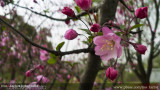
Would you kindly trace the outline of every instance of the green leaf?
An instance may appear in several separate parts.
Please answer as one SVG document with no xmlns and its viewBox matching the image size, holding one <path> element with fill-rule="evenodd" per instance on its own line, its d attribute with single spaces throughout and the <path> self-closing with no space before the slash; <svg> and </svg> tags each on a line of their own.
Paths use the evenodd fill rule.
<svg viewBox="0 0 160 90">
<path fill-rule="evenodd" d="M 56 57 L 57 59 L 56 55 L 52 54 L 50 54 L 50 58 L 51 57 L 47 62 L 49 64 L 55 64 L 56 62 Z"/>
<path fill-rule="evenodd" d="M 48 13 L 49 13 L 49 9 L 45 9 L 47 10 L 43 10 L 43 12 Z"/>
<path fill-rule="evenodd" d="M 116 32 L 115 34 L 119 36 L 121 36 L 121 33 L 123 32 Z"/>
<path fill-rule="evenodd" d="M 101 36 L 103 35 L 103 32 L 97 32 L 99 33 L 96 35 Z"/>
<path fill-rule="evenodd" d="M 80 27 L 80 30 L 84 31 L 89 35 L 91 35 L 89 30 L 87 29 L 81 29 Z"/>
<path fill-rule="evenodd" d="M 82 41 L 83 43 L 89 45 L 89 42 L 87 41 Z"/>
<path fill-rule="evenodd" d="M 130 28 L 130 31 L 136 28 L 138 28 L 144 25 L 145 24 L 137 24 L 133 26 Z"/>
<path fill-rule="evenodd" d="M 79 13 L 81 12 L 81 9 L 77 6 L 75 6 L 76 11 Z"/>
<path fill-rule="evenodd" d="M 56 48 L 57 52 L 58 51 L 62 48 L 65 43 L 66 42 L 62 42 L 58 44 Z"/>
<path fill-rule="evenodd" d="M 76 62 L 72 64 L 74 65 L 73 66 L 78 64 L 80 63 Z"/>
<path fill-rule="evenodd" d="M 72 67 L 73 66 L 71 62 L 67 61 L 65 62 Z"/>
<path fill-rule="evenodd" d="M 125 25 L 121 25 L 120 28 L 122 30 L 126 29 L 125 28 Z"/>
<path fill-rule="evenodd" d="M 4 26 L 2 26 L 2 30 L 6 30 L 6 27 Z"/>
<path fill-rule="evenodd" d="M 56 60 L 56 55 L 52 54 L 50 54 L 51 59 L 52 58 L 55 58 Z"/>
<path fill-rule="evenodd" d="M 89 38 L 89 43 L 91 43 L 94 37 L 95 36 L 91 36 L 87 37 Z"/>
<path fill-rule="evenodd" d="M 46 62 L 49 64 L 55 64 L 56 63 L 56 59 L 51 58 Z"/>
</svg>

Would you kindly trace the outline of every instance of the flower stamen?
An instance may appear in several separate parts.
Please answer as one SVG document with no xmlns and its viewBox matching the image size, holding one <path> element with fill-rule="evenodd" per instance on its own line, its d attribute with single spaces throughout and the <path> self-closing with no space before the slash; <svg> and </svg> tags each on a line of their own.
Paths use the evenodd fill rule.
<svg viewBox="0 0 160 90">
<path fill-rule="evenodd" d="M 115 44 L 116 43 L 112 40 L 109 41 L 107 40 L 102 41 L 107 43 L 105 44 L 101 47 L 101 50 L 102 52 L 107 49 L 107 50 L 111 50 L 112 51 Z"/>
</svg>

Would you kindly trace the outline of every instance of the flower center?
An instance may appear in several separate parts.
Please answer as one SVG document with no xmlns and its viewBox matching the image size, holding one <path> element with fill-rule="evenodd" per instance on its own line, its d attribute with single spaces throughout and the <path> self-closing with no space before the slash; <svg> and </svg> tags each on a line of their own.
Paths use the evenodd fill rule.
<svg viewBox="0 0 160 90">
<path fill-rule="evenodd" d="M 109 40 L 104 40 L 105 44 L 101 47 L 101 51 L 107 50 L 112 51 L 114 47 L 115 43 L 113 40 L 107 41 Z"/>
</svg>

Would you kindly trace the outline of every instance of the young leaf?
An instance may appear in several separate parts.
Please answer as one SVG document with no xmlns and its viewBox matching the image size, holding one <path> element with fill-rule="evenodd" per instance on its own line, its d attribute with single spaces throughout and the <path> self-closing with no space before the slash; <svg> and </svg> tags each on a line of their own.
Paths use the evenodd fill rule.
<svg viewBox="0 0 160 90">
<path fill-rule="evenodd" d="M 94 37 L 95 36 L 91 36 L 87 37 L 89 38 L 89 43 L 91 43 Z"/>
<path fill-rule="evenodd" d="M 50 59 L 46 62 L 49 64 L 55 64 L 56 62 L 56 57 L 57 59 L 56 55 L 52 54 L 50 54 Z"/>
<path fill-rule="evenodd" d="M 89 41 L 82 41 L 83 43 L 89 45 Z"/>
<path fill-rule="evenodd" d="M 126 29 L 125 28 L 125 25 L 121 25 L 120 28 L 122 30 Z"/>
<path fill-rule="evenodd" d="M 143 26 L 145 24 L 137 24 L 133 26 L 130 28 L 130 31 L 136 28 Z"/>
<path fill-rule="evenodd" d="M 75 6 L 76 11 L 79 13 L 81 12 L 81 9 L 77 6 Z"/>
<path fill-rule="evenodd" d="M 56 60 L 56 55 L 55 55 L 51 53 L 50 56 L 51 58 L 55 58 Z"/>
<path fill-rule="evenodd" d="M 49 64 L 55 64 L 56 63 L 56 59 L 51 58 L 46 62 Z"/>
<path fill-rule="evenodd" d="M 49 13 L 49 9 L 45 9 L 47 10 L 43 10 L 44 13 Z"/>
<path fill-rule="evenodd" d="M 102 32 L 97 32 L 99 33 L 96 35 L 101 36 L 104 34 Z"/>
<path fill-rule="evenodd" d="M 89 35 L 91 35 L 89 30 L 87 29 L 81 29 L 80 27 L 80 30 L 84 31 Z"/>
<path fill-rule="evenodd" d="M 68 61 L 65 62 L 72 67 L 72 63 Z"/>
<path fill-rule="evenodd" d="M 116 32 L 115 34 L 119 36 L 121 36 L 121 33 L 123 32 Z"/>
<path fill-rule="evenodd" d="M 6 30 L 6 27 L 4 26 L 2 26 L 2 30 Z"/>
<path fill-rule="evenodd" d="M 62 48 L 65 43 L 66 42 L 62 42 L 58 44 L 56 48 L 57 52 L 58 51 Z"/>
</svg>

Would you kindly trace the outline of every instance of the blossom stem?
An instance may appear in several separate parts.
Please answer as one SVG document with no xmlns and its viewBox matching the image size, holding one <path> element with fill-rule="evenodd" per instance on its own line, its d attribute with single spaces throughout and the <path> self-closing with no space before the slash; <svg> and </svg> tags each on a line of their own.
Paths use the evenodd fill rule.
<svg viewBox="0 0 160 90">
<path fill-rule="evenodd" d="M 135 44 L 131 42 L 125 40 L 121 38 L 122 40 L 134 46 Z"/>
<path fill-rule="evenodd" d="M 79 34 L 77 35 L 81 35 L 85 37 L 85 39 L 86 37 L 88 41 L 90 39 L 88 38 L 84 35 L 83 34 Z"/>
<path fill-rule="evenodd" d="M 116 68 L 116 66 L 118 58 L 117 58 L 115 62 L 113 67 Z"/>
<path fill-rule="evenodd" d="M 85 24 L 85 25 L 89 31 L 92 37 L 92 34 L 89 28 L 85 22 L 79 18 L 80 21 Z M 78 18 L 77 17 L 77 19 L 78 19 Z"/>
<path fill-rule="evenodd" d="M 93 22 L 90 15 L 89 11 L 87 11 L 88 15 L 92 25 L 93 25 Z"/>
<path fill-rule="evenodd" d="M 127 32 L 128 33 L 129 31 L 130 33 L 129 28 L 132 22 L 135 18 L 134 16 L 129 23 L 128 25 Z"/>
</svg>

